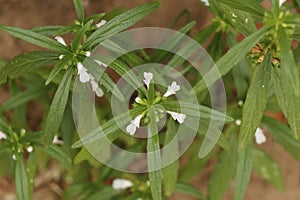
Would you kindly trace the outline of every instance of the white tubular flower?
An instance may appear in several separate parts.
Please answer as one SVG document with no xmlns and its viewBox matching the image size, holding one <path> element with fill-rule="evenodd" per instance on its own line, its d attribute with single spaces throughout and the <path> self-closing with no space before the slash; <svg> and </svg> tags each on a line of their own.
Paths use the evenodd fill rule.
<svg viewBox="0 0 300 200">
<path fill-rule="evenodd" d="M 140 97 L 136 97 L 135 100 L 136 103 L 138 103 L 142 100 L 141 99 Z"/>
<path fill-rule="evenodd" d="M 142 118 L 142 115 L 138 115 L 135 119 L 130 122 L 130 123 L 126 128 L 127 133 L 131 134 L 129 135 L 134 135 L 136 131 L 136 129 L 140 127 L 140 122 Z"/>
<path fill-rule="evenodd" d="M 176 92 L 180 90 L 180 87 L 174 80 L 170 86 L 168 86 L 168 88 L 167 92 L 162 96 L 167 97 L 171 95 L 176 94 Z"/>
<path fill-rule="evenodd" d="M 81 62 L 78 62 L 77 65 L 78 73 L 80 81 L 80 82 L 85 83 L 89 81 L 90 81 L 90 77 L 88 73 L 87 74 L 87 69 L 83 66 Z"/>
<path fill-rule="evenodd" d="M 262 129 L 261 128 L 257 128 L 255 134 L 255 140 L 257 144 L 262 144 L 266 142 L 266 136 L 264 134 Z"/>
<path fill-rule="evenodd" d="M 59 136 L 57 135 L 55 135 L 52 142 L 53 144 L 62 145 L 65 143 L 57 137 Z"/>
<path fill-rule="evenodd" d="M 90 51 L 86 51 L 85 54 L 88 58 L 89 57 L 91 56 L 91 52 Z"/>
<path fill-rule="evenodd" d="M 0 131 L 0 140 L 5 139 L 3 140 L 7 139 L 6 133 L 5 135 L 4 133 Z"/>
<path fill-rule="evenodd" d="M 62 60 L 64 57 L 64 55 L 60 55 L 59 58 L 59 60 Z"/>
<path fill-rule="evenodd" d="M 60 36 L 56 36 L 55 38 L 57 41 L 58 42 L 63 45 L 66 46 L 67 46 L 67 45 L 64 39 Z"/>
<path fill-rule="evenodd" d="M 104 63 L 98 60 L 94 60 L 95 62 L 101 66 L 107 67 L 109 66 Z"/>
<path fill-rule="evenodd" d="M 27 149 L 27 150 L 30 154 L 33 150 L 33 147 L 31 146 L 30 145 Z"/>
<path fill-rule="evenodd" d="M 147 88 L 148 89 L 149 89 L 150 83 L 153 78 L 153 74 L 150 72 L 144 72 L 144 78 L 143 82 L 146 84 Z"/>
<path fill-rule="evenodd" d="M 105 20 L 101 20 L 100 22 L 96 24 L 96 27 L 99 28 L 106 24 L 108 22 Z"/>
<path fill-rule="evenodd" d="M 175 121 L 178 121 L 178 123 L 182 124 L 184 121 L 186 117 L 186 115 L 184 114 L 179 113 L 170 111 L 167 111 L 167 113 L 169 113 Z"/>
<path fill-rule="evenodd" d="M 284 4 L 286 0 L 279 0 L 279 6 L 281 7 L 283 4 L 283 2 Z"/>
<path fill-rule="evenodd" d="M 205 6 L 209 6 L 210 5 L 208 0 L 199 0 L 205 4 Z"/>
<path fill-rule="evenodd" d="M 16 155 L 14 153 L 12 156 L 13 161 L 14 160 L 16 160 Z"/>
<path fill-rule="evenodd" d="M 133 186 L 133 183 L 131 181 L 124 179 L 114 179 L 112 185 L 113 189 L 118 190 L 124 190 Z"/>
<path fill-rule="evenodd" d="M 100 88 L 98 84 L 95 80 L 95 79 L 91 77 L 91 79 L 90 83 L 92 87 L 92 89 L 96 94 L 98 97 L 102 97 L 104 94 L 104 93 L 101 88 Z"/>
</svg>

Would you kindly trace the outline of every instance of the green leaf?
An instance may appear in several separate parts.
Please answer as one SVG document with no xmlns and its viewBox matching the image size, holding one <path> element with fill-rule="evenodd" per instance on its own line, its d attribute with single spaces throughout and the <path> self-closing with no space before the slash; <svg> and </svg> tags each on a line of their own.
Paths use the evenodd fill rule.
<svg viewBox="0 0 300 200">
<path fill-rule="evenodd" d="M 0 25 L 0 30 L 2 30 L 6 32 L 15 37 L 25 41 L 33 44 L 37 46 L 59 52 L 66 53 L 70 52 L 70 50 L 65 46 L 52 39 L 40 34 L 36 33 L 32 31 L 23 29 L 16 27 L 8 26 L 4 25 Z"/>
<path fill-rule="evenodd" d="M 65 27 L 63 26 L 53 25 L 55 26 L 45 26 L 32 28 L 31 31 L 36 32 L 34 33 L 40 34 L 46 36 L 54 36 L 55 33 L 59 30 Z"/>
<path fill-rule="evenodd" d="M 114 189 L 111 187 L 107 187 L 103 189 L 102 190 L 91 195 L 88 199 L 91 200 L 111 200 L 121 192 Z"/>
<path fill-rule="evenodd" d="M 202 45 L 203 44 L 214 34 L 218 27 L 215 23 L 214 23 L 210 25 L 205 28 L 198 33 L 194 38 L 198 43 Z"/>
<path fill-rule="evenodd" d="M 206 89 L 206 87 L 210 87 L 214 82 L 221 78 L 218 74 L 222 76 L 228 73 L 235 65 L 239 63 L 257 42 L 267 33 L 269 29 L 268 27 L 264 27 L 243 40 L 243 41 L 236 45 L 227 52 L 223 57 L 219 59 L 216 65 L 218 69 L 218 71 L 216 71 L 217 69 L 213 68 L 206 73 L 201 81 L 194 86 L 194 90 L 200 92 Z"/>
<path fill-rule="evenodd" d="M 69 91 L 73 74 L 73 68 L 69 68 L 65 74 L 63 79 L 60 84 L 56 92 L 50 108 L 46 122 L 45 133 L 46 138 L 46 142 L 47 144 L 51 144 L 55 134 L 57 134 L 62 120 L 67 103 L 69 95 Z"/>
<path fill-rule="evenodd" d="M 295 159 L 300 160 L 300 141 L 293 138 L 292 133 L 288 126 L 282 123 L 281 123 L 274 119 L 269 117 L 264 117 L 262 121 L 262 123 L 263 127 L 267 129 L 269 133 L 273 136 L 276 141 L 277 142 L 289 152 Z"/>
<path fill-rule="evenodd" d="M 158 8 L 159 4 L 158 2 L 150 2 L 148 3 L 147 3 L 127 11 L 115 17 L 111 20 L 109 21 L 102 27 L 96 31 L 88 38 L 83 46 L 84 49 L 90 49 L 94 46 L 99 44 L 99 43 L 112 36 L 120 32 L 133 25 L 148 15 L 153 11 Z"/>
<path fill-rule="evenodd" d="M 300 139 L 300 108 L 299 104 L 300 100 L 300 88 L 299 73 L 297 65 L 293 57 L 293 53 L 290 46 L 291 44 L 289 38 L 282 27 L 279 27 L 278 33 L 279 35 L 279 41 L 281 49 L 280 54 L 281 63 L 280 66 L 280 75 L 279 73 L 280 81 L 280 85 L 282 94 L 283 102 L 279 100 L 278 102 L 280 106 L 285 110 L 285 114 L 291 128 L 293 134 L 296 139 Z"/>
<path fill-rule="evenodd" d="M 73 1 L 77 15 L 79 20 L 82 22 L 84 21 L 84 11 L 83 7 L 82 0 L 73 0 Z"/>
<path fill-rule="evenodd" d="M 218 162 L 214 169 L 210 179 L 208 189 L 209 199 L 218 200 L 222 200 L 227 190 L 230 188 L 232 180 L 235 174 L 236 165 L 237 159 L 237 152 L 235 149 L 231 151 L 222 151 Z M 231 145 L 235 147 L 237 142 L 236 136 L 232 135 L 231 141 Z"/>
<path fill-rule="evenodd" d="M 78 48 L 81 44 L 81 42 L 86 32 L 87 32 L 91 25 L 93 21 L 90 21 L 88 22 L 78 30 L 72 42 L 72 48 L 73 52 L 75 52 L 79 49 Z M 79 0 L 80 2 L 82 1 L 80 0 Z"/>
<path fill-rule="evenodd" d="M 29 101 L 45 93 L 45 88 L 37 87 L 36 88 L 32 88 L 23 92 L 21 92 L 9 98 L 7 101 L 2 104 L 0 108 L 0 112 L 4 112 L 17 107 L 28 102 Z"/>
<path fill-rule="evenodd" d="M 16 166 L 15 174 L 16 182 L 16 191 L 17 199 L 20 200 L 29 200 L 29 192 L 28 187 L 29 189 L 28 183 L 28 179 L 25 166 L 24 164 L 23 157 L 21 156 L 17 159 Z"/>
<path fill-rule="evenodd" d="M 72 161 L 70 157 L 66 154 L 62 148 L 56 145 L 52 144 L 51 145 L 47 147 L 41 146 L 38 147 L 44 152 L 48 154 L 52 157 L 56 159 L 65 166 L 67 170 L 71 170 L 72 168 Z"/>
<path fill-rule="evenodd" d="M 203 194 L 196 188 L 188 184 L 182 183 L 177 183 L 176 186 L 175 191 L 180 193 L 189 195 L 194 197 L 198 199 L 205 200 L 207 199 L 204 194 Z"/>
<path fill-rule="evenodd" d="M 30 153 L 27 163 L 26 169 L 28 178 L 29 190 L 28 188 L 29 192 L 30 199 L 32 199 L 32 195 L 34 188 L 34 182 L 36 174 L 36 162 L 35 153 L 33 152 L 31 153 Z"/>
<path fill-rule="evenodd" d="M 253 154 L 253 166 L 256 172 L 264 179 L 279 190 L 282 191 L 284 190 L 284 181 L 279 165 L 269 156 L 263 151 L 262 150 L 254 149 Z"/>
<path fill-rule="evenodd" d="M 253 158 L 252 153 L 253 149 L 252 145 L 249 145 L 245 150 L 239 153 L 238 158 L 237 168 L 236 175 L 236 184 L 234 195 L 234 200 L 243 200 L 247 189 L 248 184 L 250 180 L 252 170 L 253 162 Z"/>
<path fill-rule="evenodd" d="M 234 0 L 229 1 L 225 0 L 219 0 L 221 3 L 227 5 L 232 8 L 246 12 L 247 12 L 256 17 L 262 19 L 264 16 L 265 11 L 257 2 L 253 1 L 248 1 Z"/>
<path fill-rule="evenodd" d="M 68 26 L 63 26 L 62 28 L 57 30 L 57 31 L 53 33 L 53 36 L 57 36 L 69 33 L 77 32 L 77 29 L 78 31 L 81 27 L 81 26 L 77 24 L 73 24 Z"/>
<path fill-rule="evenodd" d="M 0 85 L 6 82 L 8 77 L 13 78 L 11 79 L 16 78 L 27 73 L 35 70 L 46 65 L 57 63 L 59 54 L 51 52 L 29 52 L 31 53 L 20 55 L 15 57 L 9 62 L 1 69 L 0 70 Z"/>
<path fill-rule="evenodd" d="M 65 55 L 62 60 L 57 63 L 52 69 L 47 80 L 46 79 L 45 85 L 47 85 L 51 82 L 52 82 L 55 77 L 64 69 L 66 69 L 71 65 L 73 57 L 73 55 Z"/>
<path fill-rule="evenodd" d="M 150 110 L 150 116 L 151 122 L 149 125 L 148 129 L 147 150 L 147 161 L 149 174 L 150 186 L 153 200 L 162 200 L 162 193 L 161 189 L 162 185 L 162 162 L 160 153 L 160 149 L 157 124 L 155 120 L 155 115 L 153 110 Z"/>
<path fill-rule="evenodd" d="M 239 138 L 239 150 L 243 150 L 249 143 L 251 143 L 254 136 L 256 130 L 259 126 L 261 122 L 263 116 L 264 110 L 267 104 L 267 96 L 268 84 L 270 80 L 270 71 L 272 67 L 271 61 L 271 57 L 268 53 L 263 62 L 257 68 L 253 78 L 250 85 L 245 103 L 243 107 L 242 116 L 242 121 Z"/>
<path fill-rule="evenodd" d="M 170 148 L 166 149 L 168 150 L 163 151 L 162 161 L 164 162 L 164 158 L 176 157 L 180 157 L 179 156 L 178 148 L 179 150 L 178 142 L 176 136 L 176 125 L 173 119 L 170 119 L 167 126 L 167 131 L 164 143 L 166 144 L 163 146 L 169 145 Z M 179 161 L 177 160 L 176 159 L 173 163 L 163 169 L 163 174 L 164 180 L 163 178 L 164 194 L 168 197 L 172 195 L 175 189 L 176 184 L 178 176 L 179 165 Z"/>
</svg>

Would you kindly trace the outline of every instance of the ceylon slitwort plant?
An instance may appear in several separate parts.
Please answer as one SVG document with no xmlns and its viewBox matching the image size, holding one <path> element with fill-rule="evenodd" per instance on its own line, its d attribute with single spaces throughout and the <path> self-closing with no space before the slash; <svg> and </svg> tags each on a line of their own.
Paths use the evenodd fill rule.
<svg viewBox="0 0 300 200">
<path fill-rule="evenodd" d="M 85 17 L 81 0 L 73 0 L 78 19 L 72 25 L 36 27 L 28 30 L 0 24 L 0 30 L 25 41 L 46 49 L 17 56 L 9 61 L 0 61 L 0 84 L 9 88 L 10 98 L 0 106 L 0 153 L 2 157 L 1 168 L 12 167 L 16 186 L 16 195 L 18 200 L 27 200 L 33 197 L 36 171 L 43 172 L 49 161 L 56 159 L 63 165 L 64 174 L 60 186 L 64 190 L 59 199 L 152 199 L 157 200 L 171 198 L 175 191 L 200 199 L 222 200 L 235 179 L 234 200 L 243 200 L 253 169 L 259 176 L 279 190 L 284 191 L 284 180 L 279 165 L 260 147 L 273 139 L 297 160 L 300 160 L 300 84 L 299 80 L 300 30 L 300 16 L 295 8 L 299 8 L 300 4 L 299 0 L 287 2 L 280 0 L 270 0 L 271 8 L 262 8 L 262 0 L 245 1 L 241 0 L 213 0 L 199 1 L 199 6 L 203 3 L 214 15 L 209 25 L 192 38 L 204 46 L 215 63 L 222 77 L 210 70 L 205 74 L 207 82 L 201 77 L 194 77 L 190 63 L 183 61 L 169 52 L 140 50 L 128 53 L 107 64 L 105 59 L 93 57 L 92 52 L 100 43 L 132 26 L 158 8 L 161 1 L 149 2 L 127 11 L 120 9 Z M 167 87 L 155 84 L 160 77 L 152 74 L 151 70 L 144 72 L 142 81 L 135 77 L 137 82 L 145 84 L 132 99 L 130 107 L 130 119 L 126 118 L 124 130 L 119 129 L 111 115 L 111 108 L 106 100 L 113 94 L 122 100 L 122 93 L 118 90 L 108 71 L 112 71 L 122 77 L 136 66 L 152 62 L 167 63 L 171 60 L 180 73 L 189 80 L 198 98 L 200 120 L 196 125 L 198 133 L 193 144 L 183 156 L 190 159 L 185 163 L 179 163 L 178 159 L 163 169 L 157 169 L 145 174 L 137 174 L 123 173 L 97 162 L 84 146 L 85 143 L 78 138 L 72 116 L 72 103 L 70 97 L 76 77 L 83 84 L 88 84 L 96 95 L 102 98 L 101 105 L 96 107 L 99 120 L 105 128 L 101 133 L 107 136 L 111 141 L 124 147 L 152 152 L 159 150 L 161 145 L 167 145 L 175 135 L 178 127 L 183 126 L 196 110 L 188 109 L 181 111 L 180 106 L 190 107 L 190 103 L 180 104 L 175 96 L 183 90 L 177 81 L 169 81 Z M 199 148 L 204 139 L 210 118 L 217 118 L 221 116 L 225 118 L 226 123 L 214 149 L 202 159 L 198 157 Z M 227 106 L 226 116 L 213 109 L 207 91 L 219 78 L 223 78 L 226 90 Z M 218 160 L 208 182 L 207 193 L 202 193 L 197 187 L 190 184 L 191 179 L 198 175 L 213 157 Z M 33 100 L 44 105 L 46 111 L 42 122 L 35 129 L 28 125 L 26 120 L 28 103 Z M 146 140 L 127 138 L 136 135 L 140 128 L 146 125 L 150 126 L 151 134 Z M 151 154 L 148 159 L 148 167 L 154 164 L 161 165 L 162 160 L 160 154 Z M 286 119 L 286 124 L 268 116 L 269 112 L 282 113 Z M 190 22 L 178 31 L 188 36 L 196 22 Z M 166 126 L 158 132 L 157 123 L 163 119 L 167 120 Z M 69 45 L 63 38 L 70 33 L 74 36 Z M 4 114 L 12 110 L 13 120 L 8 121 Z M 173 147 L 173 153 L 177 153 L 177 147 Z M 98 146 L 98 151 L 105 147 Z"/>
</svg>

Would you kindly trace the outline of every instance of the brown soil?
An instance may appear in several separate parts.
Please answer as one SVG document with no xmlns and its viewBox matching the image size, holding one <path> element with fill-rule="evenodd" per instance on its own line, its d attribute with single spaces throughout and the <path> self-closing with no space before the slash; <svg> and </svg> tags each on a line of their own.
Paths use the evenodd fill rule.
<svg viewBox="0 0 300 200">
<path fill-rule="evenodd" d="M 0 24 L 4 24 L 28 28 L 45 25 L 61 25 L 72 24 L 76 17 L 71 0 L 66 1 L 56 0 L 30 0 L 25 1 L 21 0 L 0 0 Z M 300 199 L 300 185 L 299 181 L 300 175 L 300 164 L 292 158 L 279 146 L 270 139 L 263 147 L 280 165 L 283 171 L 286 183 L 286 190 L 281 193 L 263 181 L 254 172 L 246 196 L 245 200 L 293 200 Z M 184 1 L 174 0 L 164 0 L 162 6 L 155 12 L 134 27 L 153 26 L 168 27 L 182 10 L 187 9 L 190 13 L 190 19 L 198 22 L 193 31 L 195 33 L 209 23 L 209 18 L 212 16 L 198 0 L 188 0 Z M 87 15 L 103 12 L 107 12 L 119 6 L 123 6 L 130 8 L 148 1 L 146 0 L 84 0 L 84 4 Z M 13 38 L 0 31 L 0 57 L 4 59 L 9 59 L 21 53 L 39 49 L 34 46 Z M 13 184 L 10 179 L 1 177 L 0 180 L 0 199 L 7 200 L 11 200 L 15 199 L 14 189 Z M 57 188 L 51 184 L 47 184 L 43 187 L 40 187 L 35 193 L 35 199 L 40 199 L 49 200 L 56 199 L 53 191 L 59 192 Z M 210 174 L 213 168 L 213 163 L 209 167 L 192 181 L 193 185 L 205 191 Z M 170 199 L 183 200 L 188 200 L 193 198 L 178 194 L 176 194 Z M 4 89 L 0 89 L 0 102 L 7 98 L 7 94 Z M 229 200 L 233 199 L 233 189 L 227 194 L 225 199 Z M 49 166 L 49 171 L 53 171 L 53 166 Z"/>
</svg>

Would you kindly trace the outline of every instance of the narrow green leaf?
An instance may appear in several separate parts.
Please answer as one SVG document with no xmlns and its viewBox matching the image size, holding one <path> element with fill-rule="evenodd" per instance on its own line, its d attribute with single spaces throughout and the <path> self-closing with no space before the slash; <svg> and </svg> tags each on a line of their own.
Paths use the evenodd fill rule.
<svg viewBox="0 0 300 200">
<path fill-rule="evenodd" d="M 177 183 L 176 186 L 175 191 L 180 193 L 189 195 L 194 197 L 198 199 L 205 200 L 207 199 L 204 194 L 203 194 L 196 188 L 188 184 L 182 183 Z"/>
<path fill-rule="evenodd" d="M 52 69 L 48 78 L 45 83 L 45 85 L 47 85 L 51 82 L 52 82 L 55 77 L 64 69 L 67 69 L 69 65 L 70 66 L 72 61 L 73 55 L 68 55 L 64 56 L 62 60 L 57 63 Z"/>
<path fill-rule="evenodd" d="M 38 147 L 44 152 L 48 154 L 59 161 L 61 163 L 65 166 L 67 170 L 71 170 L 72 168 L 72 162 L 70 157 L 66 154 L 62 148 L 56 145 L 52 144 L 51 145 L 47 147 L 41 146 Z"/>
<path fill-rule="evenodd" d="M 90 21 L 88 22 L 78 30 L 72 42 L 72 48 L 73 52 L 76 52 L 79 46 L 80 44 L 81 46 L 81 42 L 86 32 L 87 32 L 91 25 L 93 21 Z M 82 1 L 80 0 L 79 0 L 80 2 Z"/>
<path fill-rule="evenodd" d="M 202 45 L 203 44 L 213 35 L 216 30 L 217 30 L 218 26 L 214 23 L 215 24 L 212 24 L 208 26 L 199 32 L 194 38 L 198 43 Z"/>
<path fill-rule="evenodd" d="M 28 178 L 29 192 L 30 199 L 32 199 L 32 195 L 34 188 L 34 182 L 36 174 L 36 162 L 35 153 L 33 152 L 31 153 L 30 153 L 27 163 L 26 169 Z"/>
<path fill-rule="evenodd" d="M 29 30 L 22 29 L 18 27 L 7 26 L 5 25 L 0 25 L 0 30 L 2 30 L 6 32 L 15 37 L 25 41 L 41 47 L 44 48 L 59 52 L 67 53 L 71 51 L 65 46 L 52 39 L 40 34 L 34 32 Z"/>
<path fill-rule="evenodd" d="M 208 189 L 209 199 L 218 200 L 222 200 L 227 190 L 230 188 L 232 180 L 234 177 L 236 168 L 237 156 L 237 152 L 235 149 L 237 141 L 236 136 L 232 135 L 231 141 L 231 145 L 234 146 L 234 150 L 230 151 L 222 151 L 218 162 L 214 169 L 210 179 Z"/>
<path fill-rule="evenodd" d="M 252 145 L 249 145 L 245 150 L 239 153 L 238 158 L 237 168 L 236 175 L 236 185 L 234 195 L 234 200 L 243 200 L 247 189 L 248 184 L 250 180 L 252 170 L 253 162 L 253 158 L 252 153 L 253 149 Z"/>
<path fill-rule="evenodd" d="M 262 123 L 263 127 L 267 129 L 269 133 L 273 136 L 276 141 L 277 142 L 287 150 L 295 159 L 300 160 L 300 141 L 293 138 L 292 133 L 288 126 L 282 123 L 281 123 L 274 119 L 269 117 L 264 117 L 262 121 Z"/>
<path fill-rule="evenodd" d="M 153 200 L 162 200 L 162 172 L 161 168 L 162 166 L 162 162 L 160 153 L 160 149 L 157 124 L 155 120 L 155 115 L 153 110 L 151 110 L 150 113 L 151 122 L 149 125 L 148 129 L 147 150 L 147 161 L 149 174 L 150 186 Z"/>
<path fill-rule="evenodd" d="M 224 4 L 230 6 L 228 7 L 234 8 L 238 10 L 241 10 L 250 13 L 252 15 L 261 19 L 265 16 L 264 15 L 265 10 L 255 1 L 247 2 L 247 3 L 243 1 L 237 0 L 233 0 L 229 1 L 225 0 L 220 0 L 220 2 Z"/>
<path fill-rule="evenodd" d="M 84 21 L 84 11 L 83 7 L 82 0 L 73 0 L 73 1 L 77 15 L 79 20 L 82 22 Z"/>
<path fill-rule="evenodd" d="M 15 57 L 9 62 L 1 69 L 0 70 L 0 85 L 6 82 L 8 77 L 12 78 L 10 79 L 16 78 L 27 73 L 35 70 L 46 65 L 55 64 L 58 60 L 58 58 L 59 54 L 51 52 L 29 52 L 31 53 L 20 55 Z"/>
<path fill-rule="evenodd" d="M 28 187 L 29 189 L 28 183 L 28 179 L 25 166 L 24 164 L 23 157 L 21 156 L 17 159 L 16 166 L 15 174 L 16 182 L 16 191 L 17 199 L 20 200 L 29 200 L 29 192 Z"/>
<path fill-rule="evenodd" d="M 163 151 L 162 161 L 164 162 L 166 156 L 167 158 L 174 157 L 179 157 L 179 153 L 178 150 L 179 148 L 176 136 L 176 125 L 173 119 L 170 119 L 167 126 L 167 131 L 165 139 L 164 144 L 169 146 L 168 150 Z M 164 194 L 168 197 L 172 195 L 175 189 L 176 183 L 178 178 L 179 162 L 180 161 L 176 160 L 173 163 L 163 169 L 163 174 L 164 180 L 163 178 Z"/>
<path fill-rule="evenodd" d="M 37 87 L 36 88 L 32 88 L 23 92 L 21 92 L 11 97 L 5 102 L 1 105 L 0 110 L 0 112 L 4 112 L 16 107 L 17 107 L 28 102 L 29 101 L 39 96 L 44 93 L 45 93 L 45 88 Z"/>
<path fill-rule="evenodd" d="M 55 26 L 45 26 L 32 28 L 31 31 L 32 31 L 39 34 L 46 36 L 54 36 L 55 33 L 59 30 L 65 27 L 63 26 L 53 25 Z"/>
<path fill-rule="evenodd" d="M 216 64 L 218 70 L 217 72 L 214 68 L 210 70 L 204 75 L 204 79 L 203 79 L 193 87 L 196 91 L 200 92 L 211 86 L 211 85 L 221 77 L 217 75 L 219 74 L 222 76 L 228 73 L 235 65 L 239 63 L 257 42 L 267 33 L 269 29 L 268 27 L 264 27 L 243 40 L 243 41 L 236 45 L 232 48 L 221 58 L 220 58 Z"/>
<path fill-rule="evenodd" d="M 148 15 L 153 11 L 158 8 L 159 4 L 158 2 L 150 2 L 137 7 L 136 7 L 121 14 L 115 17 L 109 21 L 102 27 L 96 31 L 88 38 L 83 46 L 84 49 L 90 49 L 94 46 L 99 44 L 99 43 L 112 36 L 120 32 L 133 25 Z"/>
<path fill-rule="evenodd" d="M 46 140 L 47 144 L 51 144 L 55 134 L 57 134 L 58 131 L 62 120 L 67 103 L 69 95 L 69 91 L 73 74 L 73 68 L 69 68 L 65 74 L 63 79 L 60 84 L 56 92 L 49 111 L 46 123 L 45 132 Z"/>
<path fill-rule="evenodd" d="M 243 107 L 242 116 L 242 123 L 240 131 L 239 140 L 239 150 L 243 150 L 249 143 L 251 143 L 254 136 L 256 130 L 260 124 L 263 116 L 264 110 L 267 104 L 267 96 L 268 84 L 270 80 L 270 71 L 272 67 L 271 61 L 271 57 L 269 53 L 261 64 L 257 66 L 256 72 L 252 80 L 250 85 L 245 103 Z"/>
<path fill-rule="evenodd" d="M 253 154 L 253 166 L 256 172 L 264 179 L 279 190 L 282 191 L 284 190 L 284 181 L 279 165 L 268 155 L 263 151 L 258 149 L 254 149 Z"/>
<path fill-rule="evenodd" d="M 288 36 L 283 28 L 279 26 L 279 32 L 278 30 L 279 37 L 279 41 L 281 49 L 280 54 L 281 63 L 280 66 L 280 73 L 279 75 L 280 79 L 280 83 L 282 95 L 284 102 L 278 101 L 279 105 L 285 109 L 285 114 L 291 128 L 293 134 L 296 139 L 300 139 L 300 108 L 299 104 L 300 100 L 300 88 L 299 73 L 297 65 L 293 57 L 293 53 L 290 46 L 291 44 Z M 284 105 L 281 104 L 284 103 Z"/>
</svg>

